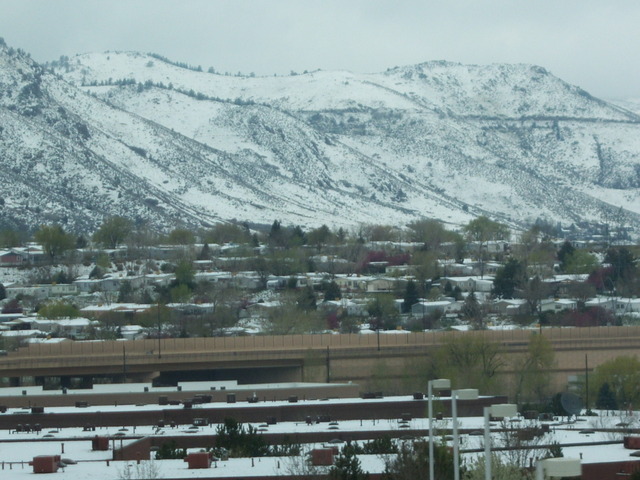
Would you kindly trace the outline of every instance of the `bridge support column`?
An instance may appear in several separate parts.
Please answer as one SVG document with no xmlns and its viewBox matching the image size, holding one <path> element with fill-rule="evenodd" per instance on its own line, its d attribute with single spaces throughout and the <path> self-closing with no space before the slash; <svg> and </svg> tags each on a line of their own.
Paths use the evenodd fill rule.
<svg viewBox="0 0 640 480">
<path fill-rule="evenodd" d="M 86 388 L 88 389 L 93 387 L 93 377 L 91 376 L 84 376 L 80 377 L 80 388 Z"/>
<path fill-rule="evenodd" d="M 71 386 L 71 377 L 69 376 L 60 376 L 60 384 L 61 388 L 70 388 Z"/>
</svg>

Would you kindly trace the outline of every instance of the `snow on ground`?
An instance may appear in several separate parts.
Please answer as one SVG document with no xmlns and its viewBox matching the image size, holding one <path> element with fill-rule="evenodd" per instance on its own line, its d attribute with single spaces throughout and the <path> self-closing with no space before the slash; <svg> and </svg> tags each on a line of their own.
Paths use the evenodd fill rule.
<svg viewBox="0 0 640 480">
<path fill-rule="evenodd" d="M 142 462 L 139 467 L 133 462 L 107 462 L 111 456 L 111 451 L 92 452 L 90 439 L 95 434 L 108 436 L 115 439 L 116 447 L 129 441 L 117 439 L 116 434 L 134 434 L 132 427 L 125 431 L 117 427 L 99 429 L 95 432 L 83 432 L 79 429 L 52 430 L 39 434 L 18 434 L 0 433 L 0 460 L 6 462 L 27 462 L 37 455 L 57 455 L 80 462 L 76 465 L 69 465 L 55 476 L 60 479 L 70 478 L 111 479 L 115 476 L 122 477 L 127 464 L 133 470 L 148 471 L 155 468 L 166 478 L 197 478 L 212 476 L 221 477 L 287 474 L 295 463 L 293 459 L 280 457 L 231 459 L 217 462 L 210 469 L 188 470 L 186 463 L 180 460 L 169 460 Z M 569 423 L 561 421 L 550 422 L 550 432 L 541 439 L 541 444 L 557 441 L 561 444 L 572 443 L 585 443 L 574 447 L 562 447 L 565 458 L 582 458 L 583 463 L 629 460 L 631 451 L 623 448 L 621 434 L 603 433 L 588 433 L 588 429 L 595 428 L 613 427 L 623 419 L 628 423 L 638 422 L 638 415 L 628 416 L 624 415 L 606 416 L 582 417 L 577 421 Z M 397 420 L 371 421 L 338 421 L 340 432 L 356 431 L 362 428 L 369 430 L 390 430 L 399 429 Z M 293 433 L 301 431 L 323 431 L 328 428 L 328 424 L 312 424 L 287 422 L 269 426 L 269 433 Z M 364 471 L 379 472 L 384 469 L 384 456 L 365 455 L 359 457 Z M 482 417 L 465 417 L 460 420 L 459 428 L 481 431 L 485 425 Z M 461 449 L 483 448 L 481 435 L 461 435 Z M 13 463 L 10 478 L 20 478 L 25 475 L 32 475 L 31 466 Z M 428 428 L 428 421 L 424 419 L 413 419 L 405 430 L 409 438 L 412 430 Z M 164 435 L 152 427 L 137 427 L 134 435 Z M 451 418 L 436 422 L 435 428 L 451 428 Z M 169 432 L 173 434 L 193 434 L 190 428 L 180 427 Z M 199 428 L 196 432 L 205 434 L 214 433 L 216 425 Z M 470 462 L 480 454 L 476 453 L 463 453 L 462 462 Z M 619 440 L 615 445 L 588 445 L 586 444 Z M 525 426 L 539 423 L 520 420 L 516 423 Z M 43 441 L 43 435 L 51 435 L 58 440 Z M 499 444 L 499 434 L 494 434 L 494 445 Z M 22 441 L 11 443 L 6 441 L 18 439 Z"/>
<path fill-rule="evenodd" d="M 107 436 L 116 447 L 133 440 L 125 437 L 189 435 L 197 434 L 214 435 L 218 424 L 199 427 L 187 425 L 159 428 L 155 426 L 121 427 L 99 427 L 94 431 L 87 432 L 80 428 L 46 429 L 41 432 L 19 433 L 8 431 L 0 431 L 0 462 L 27 462 L 37 455 L 59 455 L 82 462 L 78 465 L 71 465 L 56 478 L 113 478 L 114 472 L 125 467 L 123 462 L 114 462 L 107 467 L 112 451 L 91 452 L 91 439 L 96 435 Z M 598 412 L 598 416 L 580 418 L 569 421 L 564 417 L 548 422 L 518 418 L 490 423 L 493 429 L 509 426 L 519 429 L 549 425 L 549 431 L 535 441 L 533 445 L 547 445 L 557 441 L 560 445 L 574 444 L 578 446 L 562 447 L 564 456 L 570 458 L 582 458 L 583 463 L 595 463 L 604 461 L 627 460 L 632 452 L 622 447 L 623 428 L 632 428 L 640 423 L 639 414 L 624 412 Z M 397 419 L 340 421 L 333 423 L 280 422 L 274 425 L 252 424 L 255 428 L 268 433 L 335 432 L 343 435 L 362 430 L 384 432 L 402 432 L 401 439 L 417 438 L 413 432 L 428 430 L 427 418 L 416 418 L 405 424 Z M 291 459 L 263 458 L 252 459 L 234 459 L 217 463 L 216 476 L 271 474 L 278 471 L 278 461 L 282 469 Z M 473 433 L 461 435 L 461 451 L 483 448 L 484 417 L 464 417 L 459 419 L 459 430 Z M 211 470 L 187 470 L 186 463 L 179 461 L 160 461 L 159 465 L 165 477 L 195 478 L 212 474 Z M 96 413 L 109 411 L 182 409 L 182 406 L 141 405 L 137 406 L 90 406 L 82 411 Z M 397 402 L 408 397 L 387 397 L 382 399 L 364 400 L 358 398 L 304 401 L 308 404 L 334 402 L 348 403 Z M 383 469 L 383 458 L 376 456 L 362 456 L 361 460 L 365 470 L 377 472 Z M 451 417 L 433 422 L 435 431 L 451 431 L 453 425 Z M 46 414 L 77 412 L 75 407 L 46 408 Z M 17 422 L 30 409 L 9 409 L 5 415 L 15 416 Z M 218 403 L 216 407 L 253 408 L 254 404 L 240 402 L 235 404 Z M 31 468 L 13 464 L 12 477 L 31 472 Z M 491 441 L 495 447 L 502 445 L 503 434 L 494 431 Z M 483 453 L 463 452 L 463 461 L 470 462 Z M 264 402 L 276 408 L 289 402 Z M 593 445 L 599 442 L 618 442 L 610 445 Z M 530 456 L 538 456 L 540 451 L 531 450 Z M 616 432 L 596 431 L 617 428 Z M 194 411 L 205 406 L 193 405 Z M 451 437 L 447 436 L 447 443 L 451 445 Z"/>
</svg>

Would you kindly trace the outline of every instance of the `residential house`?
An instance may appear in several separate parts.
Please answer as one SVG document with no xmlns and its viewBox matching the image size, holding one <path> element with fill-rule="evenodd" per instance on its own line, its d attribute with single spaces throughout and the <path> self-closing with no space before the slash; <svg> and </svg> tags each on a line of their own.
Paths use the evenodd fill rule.
<svg viewBox="0 0 640 480">
<path fill-rule="evenodd" d="M 345 313 L 350 316 L 355 316 L 364 317 L 368 315 L 366 303 L 359 303 L 346 299 L 342 299 L 340 300 L 324 301 L 318 305 L 318 309 L 327 312 L 334 312 Z"/>
<path fill-rule="evenodd" d="M 24 296 L 29 296 L 38 299 L 45 299 L 51 297 L 60 297 L 72 295 L 77 295 L 79 292 L 77 285 L 71 284 L 46 284 L 42 285 L 35 285 L 27 286 L 13 285 L 6 288 L 7 296 L 10 297 L 14 297 L 20 294 Z"/>
<path fill-rule="evenodd" d="M 378 277 L 370 280 L 366 282 L 366 292 L 370 293 L 391 292 L 399 288 L 401 288 L 406 281 L 402 279 L 400 279 L 389 277 Z"/>
<path fill-rule="evenodd" d="M 590 307 L 599 307 L 607 310 L 612 313 L 616 313 L 617 309 L 616 306 L 618 300 L 614 297 L 597 297 L 587 300 L 585 303 L 585 307 L 589 308 Z"/>
<path fill-rule="evenodd" d="M 124 282 L 129 282 L 134 290 L 141 287 L 145 284 L 147 277 L 138 275 L 134 276 L 116 274 L 114 275 L 108 275 L 101 279 L 92 279 L 85 277 L 81 277 L 73 281 L 73 285 L 75 285 L 80 293 L 89 293 L 98 291 L 115 293 L 119 291 Z"/>
<path fill-rule="evenodd" d="M 615 309 L 616 315 L 624 315 L 636 313 L 636 314 L 640 313 L 640 298 L 626 298 L 620 297 L 615 299 Z"/>
<path fill-rule="evenodd" d="M 469 276 L 473 274 L 473 266 L 465 263 L 457 263 L 453 260 L 438 260 L 439 267 L 442 272 L 444 277 L 453 276 Z"/>
<path fill-rule="evenodd" d="M 573 274 L 569 275 L 555 275 L 543 279 L 543 282 L 550 286 L 551 291 L 555 292 L 554 295 L 561 297 L 568 297 L 571 293 L 571 286 L 579 283 L 583 283 L 588 279 L 588 274 Z"/>
<path fill-rule="evenodd" d="M 93 321 L 86 318 L 58 319 L 34 318 L 31 322 L 32 327 L 45 333 L 61 337 L 74 338 L 80 340 L 85 339 L 89 330 L 92 325 L 97 325 L 98 321 Z"/>
<path fill-rule="evenodd" d="M 528 313 L 529 307 L 525 299 L 501 299 L 496 301 L 491 305 L 493 313 L 501 315 L 505 315 L 512 316 L 524 314 Z"/>
<path fill-rule="evenodd" d="M 125 325 L 120 328 L 120 333 L 123 339 L 128 340 L 135 340 L 144 338 L 144 328 L 139 325 Z"/>
<path fill-rule="evenodd" d="M 424 316 L 436 313 L 438 312 L 443 313 L 447 312 L 452 306 L 455 302 L 451 302 L 447 300 L 441 301 L 422 301 L 412 305 L 411 310 L 411 314 L 414 316 Z"/>
<path fill-rule="evenodd" d="M 93 305 L 85 307 L 80 310 L 83 315 L 94 318 L 98 318 L 107 313 L 118 313 L 123 315 L 132 317 L 137 314 L 151 311 L 158 306 L 154 304 L 140 304 L 118 303 L 110 303 L 112 304 L 100 305 Z"/>
<path fill-rule="evenodd" d="M 441 285 L 445 285 L 449 282 L 453 290 L 456 286 L 463 292 L 472 292 L 470 291 L 490 293 L 493 287 L 493 277 L 466 276 L 457 277 L 451 276 L 449 277 L 443 277 L 440 281 Z"/>
<path fill-rule="evenodd" d="M 563 298 L 559 299 L 545 299 L 541 300 L 540 305 L 540 312 L 560 312 L 566 310 L 573 310 L 577 309 L 577 301 L 573 299 L 568 299 Z"/>
<path fill-rule="evenodd" d="M 374 279 L 374 277 L 363 276 L 355 275 L 336 275 L 334 280 L 343 292 L 365 292 L 367 289 L 367 284 L 369 281 Z"/>
<path fill-rule="evenodd" d="M 6 250 L 0 251 L 0 267 L 15 267 L 24 265 L 28 263 L 28 256 L 22 252 L 12 249 L 10 250 Z"/>
</svg>

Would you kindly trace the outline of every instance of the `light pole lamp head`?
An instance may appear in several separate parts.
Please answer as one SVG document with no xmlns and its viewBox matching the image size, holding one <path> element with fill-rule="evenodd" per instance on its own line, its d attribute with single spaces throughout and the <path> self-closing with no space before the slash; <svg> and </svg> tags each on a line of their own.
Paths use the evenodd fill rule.
<svg viewBox="0 0 640 480">
<path fill-rule="evenodd" d="M 517 415 L 517 405 L 513 404 L 494 404 L 489 407 L 491 416 L 496 417 L 504 418 L 509 417 L 513 417 Z"/>
<path fill-rule="evenodd" d="M 442 378 L 441 379 L 437 379 L 431 380 L 428 382 L 430 383 L 432 388 L 436 390 L 440 390 L 449 389 L 451 388 L 451 383 L 450 379 L 446 379 Z"/>
<path fill-rule="evenodd" d="M 540 466 L 543 470 L 544 477 L 556 477 L 560 478 L 565 477 L 573 477 L 581 475 L 581 463 L 579 459 L 571 458 L 547 458 L 549 459 L 539 460 Z"/>
<path fill-rule="evenodd" d="M 479 398 L 479 390 L 477 389 L 459 389 L 454 391 L 457 400 L 474 400 Z"/>
</svg>

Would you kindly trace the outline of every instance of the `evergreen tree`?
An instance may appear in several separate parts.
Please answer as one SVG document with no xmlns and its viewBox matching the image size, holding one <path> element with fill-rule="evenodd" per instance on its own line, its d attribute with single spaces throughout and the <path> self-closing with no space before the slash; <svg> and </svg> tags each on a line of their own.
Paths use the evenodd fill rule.
<svg viewBox="0 0 640 480">
<path fill-rule="evenodd" d="M 483 318 L 482 309 L 480 305 L 474 292 L 472 291 L 466 297 L 462 307 L 461 311 L 463 318 L 470 322 L 474 328 L 479 329 L 483 328 Z"/>
<path fill-rule="evenodd" d="M 330 470 L 327 477 L 330 480 L 369 480 L 369 474 L 363 471 L 361 465 L 360 461 L 357 457 L 355 448 L 348 442 L 343 448 L 339 456 L 335 460 L 334 466 Z"/>
<path fill-rule="evenodd" d="M 281 226 L 281 222 L 279 220 L 275 220 L 272 225 L 268 236 L 269 240 L 269 245 L 273 247 L 274 246 L 279 247 L 283 246 L 283 230 Z"/>
<path fill-rule="evenodd" d="M 522 263 L 515 259 L 510 259 L 505 265 L 505 266 L 498 269 L 493 284 L 493 294 L 498 297 L 505 298 L 513 298 L 516 289 L 521 289 L 526 279 L 525 269 Z"/>
<path fill-rule="evenodd" d="M 324 286 L 324 299 L 328 301 L 342 299 L 341 293 L 341 289 L 335 281 L 330 282 L 326 282 L 323 286 Z"/>
<path fill-rule="evenodd" d="M 615 394 L 611 389 L 608 383 L 603 383 L 600 389 L 599 389 L 596 401 L 596 408 L 607 410 L 618 410 L 618 405 Z"/>
<path fill-rule="evenodd" d="M 413 280 L 409 280 L 406 286 L 405 292 L 404 299 L 402 306 L 403 313 L 409 313 L 413 305 L 419 302 L 419 298 L 418 289 L 416 284 Z"/>
<path fill-rule="evenodd" d="M 75 245 L 77 249 L 83 249 L 87 247 L 87 242 L 86 238 L 82 235 L 79 235 L 76 239 L 76 245 Z"/>
<path fill-rule="evenodd" d="M 610 248 L 607 252 L 604 261 L 612 266 L 612 274 L 611 276 L 614 283 L 618 282 L 620 280 L 627 281 L 636 275 L 637 271 L 636 263 L 636 259 L 633 253 L 626 247 L 621 247 L 617 248 Z"/>
<path fill-rule="evenodd" d="M 133 289 L 130 281 L 123 281 L 120 286 L 117 301 L 119 303 L 127 303 L 133 301 Z"/>
<path fill-rule="evenodd" d="M 413 444 L 403 443 L 400 447 L 398 454 L 390 457 L 385 463 L 385 471 L 382 477 L 386 480 L 412 480 L 424 478 L 429 470 L 429 463 L 428 442 L 414 442 Z M 440 479 L 449 479 L 453 478 L 453 456 L 452 452 L 446 445 L 440 444 L 436 444 L 434 450 L 434 468 L 435 478 Z"/>
<path fill-rule="evenodd" d="M 565 272 L 566 266 L 567 261 L 570 256 L 574 253 L 575 249 L 569 241 L 565 241 L 558 251 L 557 257 L 560 263 L 559 267 L 561 272 Z"/>
<path fill-rule="evenodd" d="M 308 286 L 302 289 L 298 295 L 297 300 L 297 304 L 298 308 L 306 312 L 316 310 L 317 307 L 316 302 L 317 300 L 316 295 L 312 287 Z"/>
<path fill-rule="evenodd" d="M 210 260 L 211 258 L 211 254 L 210 249 L 208 243 L 205 243 L 199 254 L 197 258 L 199 260 Z"/>
</svg>

